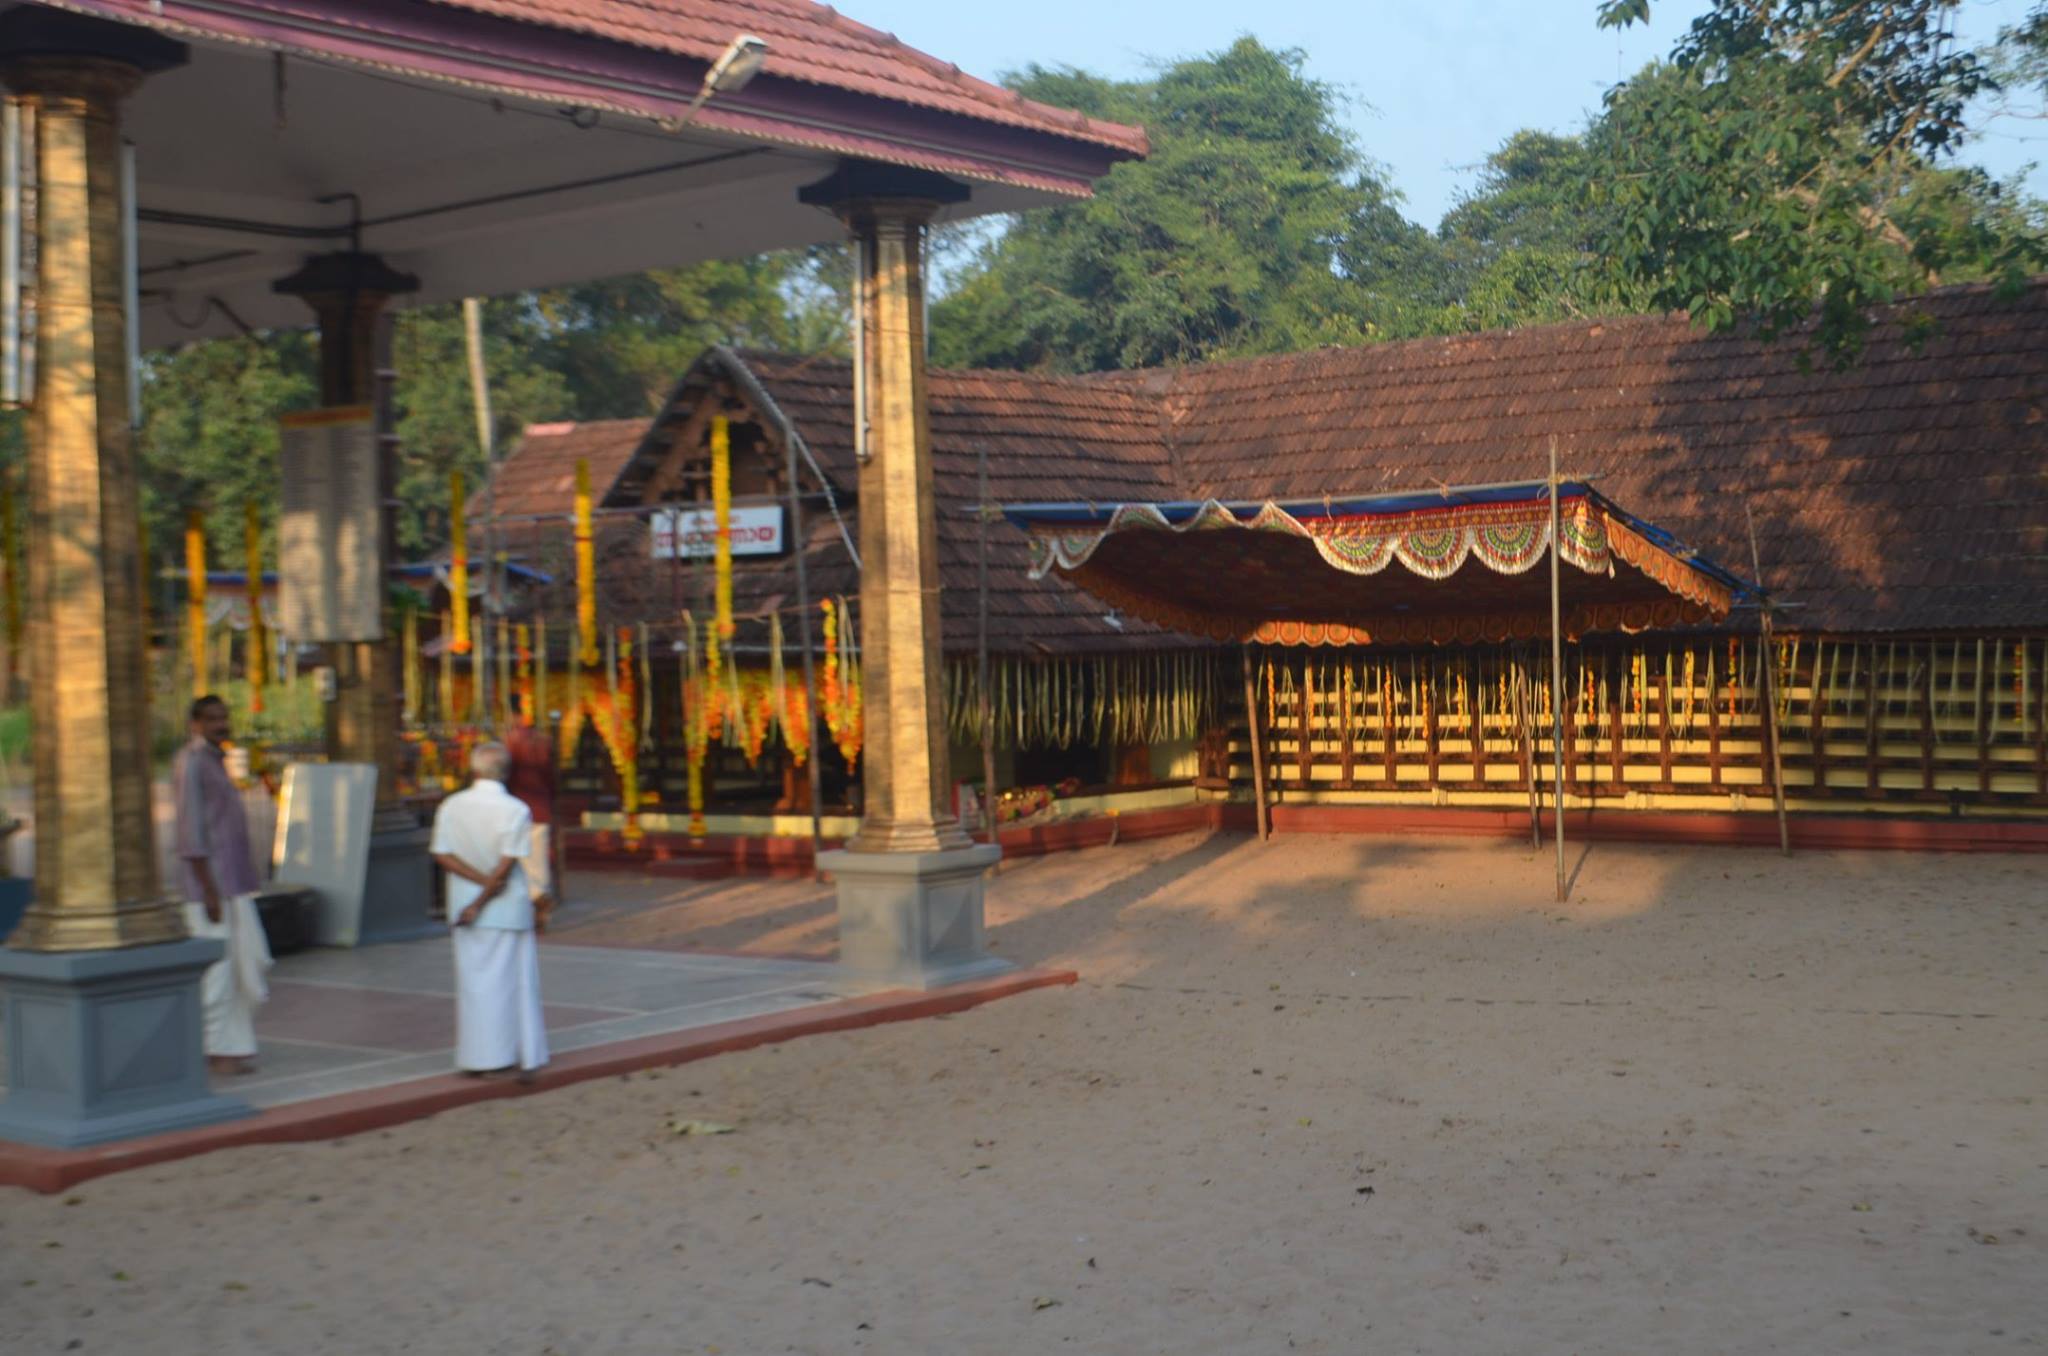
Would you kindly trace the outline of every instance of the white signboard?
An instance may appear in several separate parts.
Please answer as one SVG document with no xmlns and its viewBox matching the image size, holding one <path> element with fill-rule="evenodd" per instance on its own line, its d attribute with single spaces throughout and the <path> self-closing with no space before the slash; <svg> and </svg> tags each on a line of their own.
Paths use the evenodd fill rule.
<svg viewBox="0 0 2048 1356">
<path fill-rule="evenodd" d="M 288 764 L 279 799 L 273 854 L 273 878 L 279 884 L 312 888 L 320 901 L 314 937 L 321 946 L 355 946 L 362 937 L 370 841 L 377 774 L 374 764 Z"/>
<path fill-rule="evenodd" d="M 651 520 L 652 557 L 656 559 L 708 559 L 715 556 L 716 518 L 710 507 L 658 511 Z M 786 548 L 783 506 L 735 507 L 731 512 L 732 553 L 736 556 L 780 555 Z M 676 548 L 679 533 L 681 540 L 681 552 Z"/>
<path fill-rule="evenodd" d="M 365 641 L 383 637 L 383 584 L 377 438 L 372 409 L 366 406 L 332 408 L 284 416 L 279 457 L 283 505 L 279 525 L 280 622 L 284 635 L 298 642 Z"/>
</svg>

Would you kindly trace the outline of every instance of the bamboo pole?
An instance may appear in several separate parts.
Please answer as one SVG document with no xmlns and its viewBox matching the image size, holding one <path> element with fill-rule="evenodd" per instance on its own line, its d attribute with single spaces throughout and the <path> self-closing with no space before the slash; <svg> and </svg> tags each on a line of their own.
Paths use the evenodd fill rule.
<svg viewBox="0 0 2048 1356">
<path fill-rule="evenodd" d="M 1790 856 L 1788 823 L 1779 735 L 1776 665 L 1773 636 L 1772 604 L 1762 582 L 1760 559 L 1752 512 L 1748 504 L 1744 506 L 1752 557 L 1753 578 L 1759 591 L 1760 606 L 1761 664 L 1764 676 L 1764 728 L 1770 752 L 1774 805 L 1780 837 L 1781 855 Z"/>
<path fill-rule="evenodd" d="M 1535 769 L 1535 750 L 1534 739 L 1535 723 L 1534 690 L 1526 664 L 1518 664 L 1514 684 L 1524 751 L 1524 767 L 1527 786 L 1532 848 L 1540 848 L 1540 786 Z"/>
<path fill-rule="evenodd" d="M 984 777 L 983 794 L 983 812 L 988 844 L 998 845 L 996 809 L 996 770 L 993 709 L 990 698 L 989 613 L 989 530 L 991 514 L 986 446 L 977 447 L 979 512 L 978 519 L 978 684 L 980 737 Z"/>
<path fill-rule="evenodd" d="M 473 296 L 462 301 L 468 366 L 479 445 L 486 470 L 485 495 L 485 550 L 482 610 L 487 618 L 495 612 L 502 620 L 503 604 L 499 574 L 495 508 L 496 448 L 482 333 L 481 302 Z M 502 672 L 494 675 L 491 656 L 480 647 L 472 662 L 474 679 L 481 684 L 482 708 L 488 719 L 494 712 L 502 716 L 504 703 L 502 691 L 493 705 L 493 678 L 502 679 Z M 486 647 L 496 640 L 502 650 L 502 636 L 493 636 L 488 625 L 480 630 Z"/>
<path fill-rule="evenodd" d="M 1563 685 L 1560 564 L 1561 526 L 1556 439 L 1553 435 L 1549 443 L 1550 561 L 1551 641 L 1553 685 L 1554 836 L 1556 863 L 1556 899 L 1563 903 L 1567 896 L 1565 853 L 1565 803 L 1563 735 Z"/>
<path fill-rule="evenodd" d="M 1265 841 L 1270 835 L 1265 781 L 1264 754 L 1258 726 L 1256 688 L 1249 646 L 1241 648 L 1248 732 L 1253 768 L 1253 789 L 1257 827 L 1260 840 Z"/>
<path fill-rule="evenodd" d="M 806 700 L 806 716 L 809 723 L 807 768 L 810 796 L 810 827 L 813 879 L 819 877 L 818 858 L 821 851 L 821 809 L 822 787 L 820 764 L 822 742 L 819 736 L 819 706 L 815 676 L 811 611 L 805 555 L 806 540 L 801 497 L 797 488 L 797 455 L 794 437 L 785 435 L 786 481 L 792 556 L 798 599 L 798 617 Z M 681 554 L 680 515 L 675 549 Z"/>
</svg>

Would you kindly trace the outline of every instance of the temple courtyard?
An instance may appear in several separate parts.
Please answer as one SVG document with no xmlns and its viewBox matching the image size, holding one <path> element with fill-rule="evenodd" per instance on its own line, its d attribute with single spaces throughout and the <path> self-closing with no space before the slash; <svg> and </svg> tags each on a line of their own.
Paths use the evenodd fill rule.
<svg viewBox="0 0 2048 1356">
<path fill-rule="evenodd" d="M 954 1015 L 831 1034 L 485 1103 L 337 1141 L 240 1148 L 96 1179 L 58 1196 L 0 1191 L 0 1350 L 11 1352 L 942 1353 L 1990 1352 L 2048 1347 L 2048 898 L 2040 856 L 1809 853 L 1600 844 L 1571 848 L 1572 902 L 1552 904 L 1550 852 L 1494 840 L 1225 835 L 1160 839 L 1008 863 L 989 891 L 997 954 L 1079 971 L 1079 985 L 1035 990 Z M 547 961 L 563 1026 L 633 1019 L 635 1003 L 571 981 L 590 949 L 618 952 L 655 980 L 723 951 L 753 955 L 761 979 L 832 950 L 831 891 L 806 881 L 695 881 L 582 875 Z M 279 982 L 344 987 L 375 951 L 294 957 Z M 418 950 L 419 986 L 440 955 Z"/>
</svg>

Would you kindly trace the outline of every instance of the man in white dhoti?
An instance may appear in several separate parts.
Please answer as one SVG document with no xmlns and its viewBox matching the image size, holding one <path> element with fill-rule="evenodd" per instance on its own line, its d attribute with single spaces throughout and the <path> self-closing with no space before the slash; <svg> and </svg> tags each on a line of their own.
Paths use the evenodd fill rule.
<svg viewBox="0 0 2048 1356">
<path fill-rule="evenodd" d="M 429 851 L 447 876 L 447 913 L 452 925 L 457 997 L 457 1069 L 472 1075 L 517 1071 L 523 1082 L 548 1060 L 540 993 L 533 899 L 523 863 L 532 850 L 531 814 L 504 784 L 511 760 L 504 744 L 479 744 L 470 755 L 471 787 L 444 800 L 436 814 Z"/>
<path fill-rule="evenodd" d="M 254 898 L 262 886 L 255 867 L 242 799 L 226 769 L 223 749 L 230 735 L 230 711 L 220 696 L 206 695 L 194 701 L 189 710 L 190 738 L 174 759 L 172 776 L 176 813 L 176 853 L 188 932 L 195 937 L 221 939 L 227 946 L 223 959 L 209 967 L 202 978 L 203 1046 L 214 1073 L 254 1073 L 256 1008 L 267 999 L 266 973 L 272 960 Z"/>
</svg>

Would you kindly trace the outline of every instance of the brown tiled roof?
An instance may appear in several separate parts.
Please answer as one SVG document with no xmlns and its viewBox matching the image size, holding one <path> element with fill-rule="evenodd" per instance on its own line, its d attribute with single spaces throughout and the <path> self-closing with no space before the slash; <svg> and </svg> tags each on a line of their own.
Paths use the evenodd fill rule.
<svg viewBox="0 0 2048 1356">
<path fill-rule="evenodd" d="M 559 29 L 572 30 L 650 50 L 713 62 L 738 33 L 753 34 L 769 43 L 763 74 L 896 101 L 927 109 L 1095 143 L 1139 156 L 1146 153 L 1148 141 L 1140 129 L 1089 118 L 1077 112 L 1030 101 L 1003 87 L 966 75 L 959 68 L 903 44 L 893 35 L 859 23 L 811 0 L 438 0 L 442 4 Z"/>
<path fill-rule="evenodd" d="M 567 515 L 573 508 L 576 460 L 588 460 L 594 501 L 601 500 L 619 476 L 647 428 L 647 420 L 638 418 L 530 425 L 516 447 L 506 455 L 496 474 L 494 511 L 502 518 L 533 514 Z M 481 492 L 471 497 L 471 516 L 482 514 L 486 497 Z"/>
<path fill-rule="evenodd" d="M 1974 286 L 1937 293 L 1916 304 L 1935 322 L 1931 338 L 1915 349 L 1895 316 L 1880 324 L 1860 362 L 1846 370 L 1802 370 L 1799 344 L 1699 334 L 1681 317 L 1632 318 L 1344 349 L 1187 368 L 1166 395 L 1178 484 L 1189 497 L 1262 498 L 1541 478 L 1553 435 L 1563 468 L 1743 575 L 1750 572 L 1745 510 L 1754 511 L 1765 585 L 1800 608 L 1788 625 L 1846 631 L 2035 627 L 2048 623 L 2048 279 L 2038 279 L 2014 302 Z"/>
<path fill-rule="evenodd" d="M 2048 278 L 2007 302 L 1980 288 L 1943 292 L 1921 302 L 1937 329 L 1918 350 L 1888 321 L 1855 368 L 1802 371 L 1797 344 L 1698 334 L 1680 317 L 1633 318 L 1344 349 L 1154 372 L 1081 377 L 935 370 L 929 376 L 946 647 L 970 650 L 976 637 L 977 465 L 984 448 L 995 502 L 1295 497 L 1540 478 L 1555 434 L 1562 468 L 1742 574 L 1750 573 L 1744 507 L 1754 511 L 1766 584 L 1798 609 L 1787 623 L 1805 630 L 1864 631 L 2038 628 L 2048 624 Z M 990 529 L 991 637 L 997 650 L 1072 652 L 1178 643 L 1132 620 L 1115 630 L 1100 603 L 1059 580 L 1028 581 L 1022 535 L 1000 521 Z M 733 354 L 813 452 L 853 523 L 855 485 L 849 367 L 843 360 Z M 608 612 L 667 617 L 679 586 L 673 571 L 648 569 L 643 527 L 612 522 L 599 531 Z M 623 469 L 648 426 L 636 420 L 589 425 L 583 454 L 573 434 L 529 438 L 519 457 L 542 457 L 526 469 L 543 512 L 568 512 L 563 468 L 581 454 Z M 806 534 L 813 595 L 858 593 L 858 575 L 828 514 L 809 509 Z M 777 596 L 795 601 L 788 562 L 740 565 L 737 586 L 742 611 Z"/>
</svg>

